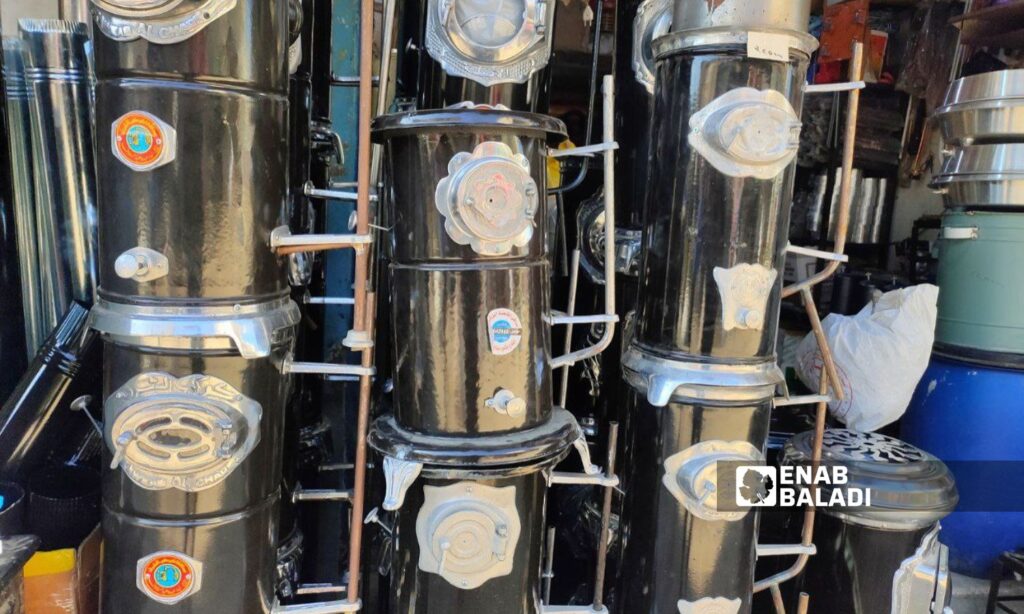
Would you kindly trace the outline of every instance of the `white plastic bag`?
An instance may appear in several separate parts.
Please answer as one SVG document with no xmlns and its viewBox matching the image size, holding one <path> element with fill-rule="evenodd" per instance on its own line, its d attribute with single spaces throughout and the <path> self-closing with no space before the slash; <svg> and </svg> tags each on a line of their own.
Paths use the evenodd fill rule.
<svg viewBox="0 0 1024 614">
<path fill-rule="evenodd" d="M 854 316 L 829 315 L 822 324 L 831 348 L 845 395 L 844 400 L 831 402 L 829 408 L 834 417 L 853 430 L 865 432 L 877 430 L 898 420 L 907 409 L 916 387 L 928 366 L 933 343 L 937 314 L 938 286 L 921 285 L 887 293 Z M 816 392 L 822 368 L 822 358 L 813 332 L 802 341 L 797 351 L 797 373 L 803 383 Z"/>
</svg>

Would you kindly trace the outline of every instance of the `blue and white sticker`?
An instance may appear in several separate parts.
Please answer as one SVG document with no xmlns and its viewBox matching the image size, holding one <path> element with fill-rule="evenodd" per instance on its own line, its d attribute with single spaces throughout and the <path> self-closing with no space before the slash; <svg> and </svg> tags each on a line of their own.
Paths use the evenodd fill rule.
<svg viewBox="0 0 1024 614">
<path fill-rule="evenodd" d="M 510 354 L 518 348 L 522 340 L 523 327 L 520 319 L 516 313 L 510 309 L 500 308 L 492 311 L 488 314 L 487 323 L 491 350 L 493 354 L 500 356 Z"/>
</svg>

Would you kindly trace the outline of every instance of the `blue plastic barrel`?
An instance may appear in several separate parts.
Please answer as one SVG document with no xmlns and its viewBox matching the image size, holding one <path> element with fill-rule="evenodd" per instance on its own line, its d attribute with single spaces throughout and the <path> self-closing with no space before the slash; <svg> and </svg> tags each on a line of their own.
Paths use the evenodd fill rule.
<svg viewBox="0 0 1024 614">
<path fill-rule="evenodd" d="M 934 355 L 932 361 L 920 383 L 903 422 L 903 439 L 933 454 L 950 465 L 961 491 L 961 507 L 942 522 L 941 541 L 950 547 L 950 565 L 954 571 L 976 577 L 988 577 L 993 563 L 1002 552 L 1024 548 L 1024 506 L 1018 511 L 989 511 L 999 506 L 987 507 L 979 500 L 991 494 L 972 497 L 969 493 L 983 490 L 996 491 L 1004 484 L 1007 473 L 1018 473 L 1024 466 L 1024 406 L 1024 372 L 976 365 Z M 965 462 L 961 461 L 994 461 L 990 463 Z M 999 461 L 1020 463 L 1010 466 Z"/>
</svg>

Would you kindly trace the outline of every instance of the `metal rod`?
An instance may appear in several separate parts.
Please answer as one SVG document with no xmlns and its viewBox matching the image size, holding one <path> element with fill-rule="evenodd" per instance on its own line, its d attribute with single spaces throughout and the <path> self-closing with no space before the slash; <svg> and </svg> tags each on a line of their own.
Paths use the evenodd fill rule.
<svg viewBox="0 0 1024 614">
<path fill-rule="evenodd" d="M 595 612 L 603 610 L 603 596 L 606 571 L 612 502 L 615 486 L 606 486 L 604 492 L 604 497 L 602 510 L 600 535 L 598 547 L 593 604 L 593 608 Z M 617 422 L 611 422 L 609 426 L 606 476 L 609 480 L 616 477 L 615 472 L 618 434 L 619 426 Z"/>
<path fill-rule="evenodd" d="M 542 603 L 545 605 L 550 605 L 550 597 L 552 584 L 554 576 L 553 570 L 555 546 L 556 528 L 552 526 L 548 528 L 546 536 L 546 545 L 545 568 L 542 577 Z"/>
<path fill-rule="evenodd" d="M 802 553 L 792 567 L 785 571 L 755 583 L 753 592 L 757 593 L 797 577 L 805 568 L 810 556 Z M 817 405 L 815 427 L 815 435 L 812 450 L 812 469 L 815 473 L 820 465 L 822 456 L 822 444 L 826 425 L 827 401 L 822 401 Z M 806 546 L 813 546 L 814 527 L 816 512 L 815 506 L 811 505 L 805 509 L 801 543 Z M 826 373 L 822 370 L 819 381 L 819 394 L 824 395 L 828 387 L 828 381 Z M 815 495 L 815 485 L 811 484 L 812 500 Z"/>
<path fill-rule="evenodd" d="M 619 321 L 618 316 L 599 315 L 583 316 L 561 315 L 557 315 L 551 318 L 551 325 L 563 325 L 584 324 L 607 323 L 611 322 L 614 323 Z"/>
<path fill-rule="evenodd" d="M 290 360 L 286 360 L 281 371 L 285 374 L 328 375 L 339 376 L 352 375 L 372 378 L 375 374 L 375 369 L 371 366 L 367 367 L 363 366 L 329 363 L 294 362 Z"/>
<path fill-rule="evenodd" d="M 356 446 L 354 463 L 353 494 L 350 517 L 354 519 L 350 524 L 349 553 L 349 581 L 347 594 L 351 601 L 358 601 L 363 529 L 363 523 L 359 520 L 365 517 L 366 478 L 368 449 L 367 434 L 369 428 L 372 378 L 364 375 L 360 380 L 358 415 L 356 433 Z M 362 367 L 373 368 L 373 345 L 362 350 Z M 365 296 L 365 308 L 372 312 L 375 305 L 375 297 L 372 293 Z M 365 331 L 372 340 L 374 333 L 374 322 L 372 318 L 367 318 Z"/>
<path fill-rule="evenodd" d="M 351 501 L 353 493 L 349 490 L 338 490 L 316 489 L 305 490 L 300 488 L 294 492 L 292 498 L 294 502 L 340 502 Z"/>
<path fill-rule="evenodd" d="M 279 605 L 273 608 L 273 614 L 338 614 L 348 612 L 358 612 L 361 608 L 361 602 L 358 600 L 351 601 L 347 600 L 345 601 L 339 601 L 308 604 L 302 604 L 283 606 Z"/>
<path fill-rule="evenodd" d="M 797 609 L 797 614 L 807 614 L 809 606 L 809 594 L 805 592 L 801 592 L 799 596 L 798 608 Z"/>
<path fill-rule="evenodd" d="M 795 556 L 803 554 L 813 555 L 817 553 L 815 545 L 807 546 L 800 544 L 758 544 L 756 548 L 757 558 L 781 556 Z"/>
<path fill-rule="evenodd" d="M 306 304 L 319 305 L 355 305 L 355 298 L 339 297 L 317 297 L 307 296 L 303 299 Z"/>
<path fill-rule="evenodd" d="M 834 253 L 841 254 L 845 252 L 848 231 L 853 188 L 853 171 L 861 90 L 855 89 L 848 93 L 847 112 L 843 147 L 842 180 L 840 188 L 840 205 L 836 225 Z M 811 288 L 832 276 L 838 269 L 841 264 L 837 261 L 832 261 L 822 271 L 804 281 L 783 289 L 782 298 L 791 297 L 806 288 Z M 864 47 L 862 43 L 856 41 L 853 46 L 853 54 L 850 66 L 850 81 L 860 81 L 863 75 Z"/>
<path fill-rule="evenodd" d="M 843 400 L 845 397 L 841 380 L 819 316 L 812 292 L 808 287 L 801 290 L 802 299 L 822 356 L 823 370 L 827 375 L 833 391 L 833 396 L 838 400 Z"/>
<path fill-rule="evenodd" d="M 615 149 L 607 149 L 604 154 L 605 250 L 605 315 L 612 316 L 616 315 L 616 230 L 615 215 L 616 211 L 615 194 Z M 551 366 L 556 369 L 572 365 L 602 353 L 610 346 L 614 337 L 616 327 L 614 322 L 609 322 L 605 327 L 601 338 L 595 345 L 564 355 L 553 360 Z M 603 83 L 603 122 L 603 137 L 605 143 L 615 142 L 615 85 L 613 76 L 605 75 Z"/>
<path fill-rule="evenodd" d="M 569 294 L 569 300 L 567 310 L 567 316 L 572 319 L 575 315 L 581 254 L 579 248 L 572 251 L 571 264 Z M 561 373 L 559 401 L 559 407 L 566 407 L 571 365 L 566 364 Z M 569 322 L 565 333 L 564 354 L 569 355 L 572 350 L 572 339 L 574 331 L 574 320 Z M 557 324 L 557 317 L 552 324 Z"/>
<path fill-rule="evenodd" d="M 780 588 L 776 583 L 771 586 L 771 594 L 775 610 L 777 614 L 785 614 L 786 611 Z"/>
</svg>

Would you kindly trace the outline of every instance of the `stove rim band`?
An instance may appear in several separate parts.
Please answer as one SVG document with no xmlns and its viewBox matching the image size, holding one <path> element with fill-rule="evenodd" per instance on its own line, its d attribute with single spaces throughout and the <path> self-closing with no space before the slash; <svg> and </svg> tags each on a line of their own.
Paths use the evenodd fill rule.
<svg viewBox="0 0 1024 614">
<path fill-rule="evenodd" d="M 748 46 L 750 34 L 762 34 L 785 38 L 791 51 L 803 56 L 799 59 L 809 59 L 819 46 L 819 41 L 809 33 L 783 29 L 746 27 L 740 28 L 722 26 L 717 27 L 675 31 L 653 40 L 653 51 L 656 63 L 675 55 L 689 51 L 699 51 L 720 46 Z"/>
<path fill-rule="evenodd" d="M 268 302 L 249 305 L 163 306 L 144 306 L 115 303 L 101 299 L 96 302 L 89 316 L 89 325 L 107 340 L 142 348 L 158 350 L 182 350 L 193 351 L 222 350 L 236 351 L 246 359 L 268 358 L 275 348 L 288 343 L 285 332 L 296 327 L 302 319 L 298 304 L 287 297 Z"/>
<path fill-rule="evenodd" d="M 755 403 L 769 401 L 775 398 L 778 387 L 785 384 L 785 375 L 775 361 L 766 361 L 750 364 L 704 363 L 671 360 L 654 355 L 631 343 L 622 358 L 623 378 L 655 407 L 664 407 L 673 402 L 688 403 L 692 402 Z"/>
<path fill-rule="evenodd" d="M 443 474 L 448 475 L 486 474 L 499 475 L 548 464 L 555 459 L 560 460 L 572 450 L 574 442 L 583 437 L 583 432 L 572 413 L 556 407 L 549 421 L 537 427 L 522 431 L 477 437 L 460 437 L 419 434 L 400 427 L 393 414 L 386 414 L 374 422 L 369 435 L 369 445 L 381 455 L 399 460 L 423 464 L 425 475 Z"/>
</svg>

